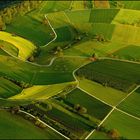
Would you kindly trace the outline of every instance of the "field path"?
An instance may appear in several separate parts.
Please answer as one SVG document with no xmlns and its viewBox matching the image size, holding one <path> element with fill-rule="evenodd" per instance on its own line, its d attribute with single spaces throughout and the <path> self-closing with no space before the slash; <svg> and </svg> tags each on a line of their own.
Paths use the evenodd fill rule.
<svg viewBox="0 0 140 140">
<path fill-rule="evenodd" d="M 37 120 L 46 126 L 60 135 L 66 139 L 68 139 L 68 140 L 70 139 L 55 129 L 44 122 L 41 120 L 39 119 Z M 30 116 L 31 117 L 35 119 L 36 117 L 29 113 L 21 110 L 18 111 L 20 112 Z"/>
</svg>

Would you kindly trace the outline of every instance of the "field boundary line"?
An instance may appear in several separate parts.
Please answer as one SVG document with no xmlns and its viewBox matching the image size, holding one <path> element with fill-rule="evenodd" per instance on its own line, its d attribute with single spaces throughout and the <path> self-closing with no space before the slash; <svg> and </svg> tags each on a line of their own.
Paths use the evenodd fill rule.
<svg viewBox="0 0 140 140">
<path fill-rule="evenodd" d="M 116 58 L 106 57 L 99 57 L 99 60 L 113 60 L 123 62 L 129 63 L 140 64 L 140 62 L 133 61 L 129 60 Z"/>
<path fill-rule="evenodd" d="M 115 108 L 114 106 L 111 110 L 100 123 L 98 126 L 99 128 L 111 114 L 115 109 Z M 87 140 L 96 130 L 95 128 L 91 133 L 90 131 L 90 133 L 85 139 Z"/>
<path fill-rule="evenodd" d="M 55 36 L 52 40 L 45 45 L 39 47 L 43 47 L 43 48 L 47 46 L 56 40 L 58 36 L 57 35 L 54 28 L 52 26 L 49 20 L 48 19 L 47 14 L 45 14 L 45 18 L 48 22 L 48 23 L 52 30 Z"/>
<path fill-rule="evenodd" d="M 133 89 L 130 93 L 125 96 L 126 97 L 122 99 L 116 106 L 117 107 L 118 106 L 124 101 L 133 93 L 140 87 L 140 85 L 137 86 L 137 87 Z"/>
<path fill-rule="evenodd" d="M 96 99 L 109 106 L 113 108 L 115 106 L 113 106 L 110 104 L 109 104 L 95 96 L 86 91 L 80 87 L 78 86 L 77 88 L 88 94 L 90 96 Z"/>
<path fill-rule="evenodd" d="M 37 120 L 39 121 L 49 128 L 57 133 L 67 139 L 70 140 L 69 138 L 58 131 L 46 123 L 39 119 Z M 33 118 L 37 118 L 35 116 L 25 111 L 19 110 L 19 112 L 23 113 L 32 117 Z"/>
<path fill-rule="evenodd" d="M 115 107 L 116 110 L 122 113 L 127 115 L 140 121 L 140 118 L 130 114 L 120 109 L 116 108 Z"/>
</svg>

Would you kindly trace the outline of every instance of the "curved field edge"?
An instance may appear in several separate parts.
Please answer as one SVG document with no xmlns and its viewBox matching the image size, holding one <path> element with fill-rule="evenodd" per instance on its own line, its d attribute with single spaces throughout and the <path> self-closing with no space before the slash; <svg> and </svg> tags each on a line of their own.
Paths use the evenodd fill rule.
<svg viewBox="0 0 140 140">
<path fill-rule="evenodd" d="M 18 48 L 19 51 L 18 54 L 19 59 L 26 60 L 33 52 L 36 47 L 29 41 L 23 38 L 19 37 L 15 35 L 13 35 L 9 33 L 1 31 L 0 32 L 0 37 L 1 35 L 0 39 L 7 42 L 12 44 L 13 45 L 17 48 Z M 7 53 L 9 52 L 7 51 L 6 51 Z"/>
</svg>

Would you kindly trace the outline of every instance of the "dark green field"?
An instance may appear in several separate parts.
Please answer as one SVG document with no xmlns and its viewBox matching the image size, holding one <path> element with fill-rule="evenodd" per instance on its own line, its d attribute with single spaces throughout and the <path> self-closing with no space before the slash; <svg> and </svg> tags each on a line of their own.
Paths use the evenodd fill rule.
<svg viewBox="0 0 140 140">
<path fill-rule="evenodd" d="M 64 102 L 67 104 L 71 104 L 69 105 L 73 106 L 77 104 L 79 104 L 87 109 L 87 114 L 88 114 L 100 120 L 102 120 L 111 109 L 112 108 L 108 106 L 98 100 L 84 92 L 79 89 L 76 89 L 74 90 L 68 94 L 66 95 L 66 99 L 64 99 Z"/>
<path fill-rule="evenodd" d="M 91 11 L 89 22 L 98 23 L 111 23 L 111 22 L 119 11 L 119 9 L 95 9 Z"/>
<path fill-rule="evenodd" d="M 0 84 L 0 98 L 7 98 L 11 96 L 13 96 L 21 92 L 22 89 L 17 85 L 10 81 L 1 77 L 0 80 L 1 81 Z"/>
<path fill-rule="evenodd" d="M 126 92 L 130 92 L 132 90 L 138 85 L 140 84 L 140 79 L 139 81 L 140 73 L 140 68 L 139 64 L 132 63 L 120 61 L 110 60 L 100 60 L 95 62 L 94 62 L 83 67 L 79 69 L 76 73 L 77 75 L 82 77 L 82 76 L 93 81 L 100 83 L 105 86 L 109 86 Z"/>
</svg>

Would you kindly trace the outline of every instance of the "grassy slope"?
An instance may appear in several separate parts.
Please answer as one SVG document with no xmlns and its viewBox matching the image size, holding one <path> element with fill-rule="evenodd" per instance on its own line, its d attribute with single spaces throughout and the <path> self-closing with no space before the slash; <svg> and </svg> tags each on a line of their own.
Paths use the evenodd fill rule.
<svg viewBox="0 0 140 140">
<path fill-rule="evenodd" d="M 139 139 L 140 134 L 139 133 L 140 127 L 139 123 L 140 125 L 140 121 L 135 119 L 136 118 L 133 118 L 120 112 L 116 111 L 114 111 L 104 123 L 105 127 L 107 127 L 109 129 L 117 129 L 119 132 L 121 136 L 123 136 L 128 139 Z"/>
<path fill-rule="evenodd" d="M 11 99 L 21 99 L 34 100 L 38 100 L 39 98 L 39 100 L 43 99 L 47 99 L 57 94 L 61 91 L 67 86 L 71 84 L 69 83 L 65 83 L 63 84 L 50 85 L 46 86 L 34 86 L 30 88 L 25 89 L 19 94 L 10 98 Z"/>
<path fill-rule="evenodd" d="M 10 114 L 10 113 L 4 111 L 0 111 L 0 132 L 1 130 L 0 137 L 2 139 L 22 139 L 20 138 L 25 139 L 47 139 L 45 138 L 49 139 L 53 138 L 62 139 L 62 137 L 55 133 L 51 130 L 48 128 L 45 130 L 43 130 L 35 126 L 35 125 L 28 121 L 18 116 Z"/>
<path fill-rule="evenodd" d="M 121 9 L 116 16 L 112 22 L 112 23 L 119 24 L 119 23 L 126 24 L 134 24 L 138 22 L 140 22 L 139 20 L 140 18 L 140 11 L 136 10 L 125 9 Z"/>
<path fill-rule="evenodd" d="M 10 43 L 19 49 L 19 53 L 18 56 L 19 58 L 24 60 L 28 58 L 36 47 L 29 41 L 23 38 L 18 36 L 14 36 L 11 34 L 6 32 L 0 31 L 0 35 L 1 37 L 0 39 L 9 43 Z"/>
</svg>

